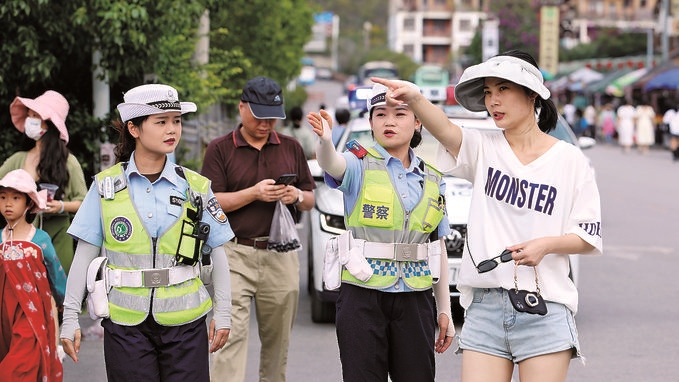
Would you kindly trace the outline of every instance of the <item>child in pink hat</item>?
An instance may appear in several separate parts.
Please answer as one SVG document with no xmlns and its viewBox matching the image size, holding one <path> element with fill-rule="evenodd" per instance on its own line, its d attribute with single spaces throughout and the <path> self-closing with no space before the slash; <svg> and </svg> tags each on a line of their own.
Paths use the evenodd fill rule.
<svg viewBox="0 0 679 382">
<path fill-rule="evenodd" d="M 32 177 L 25 170 L 19 169 L 10 172 L 0 180 L 0 212 L 8 223 L 0 232 L 1 237 L 0 250 L 0 309 L 3 313 L 0 317 L 0 381 L 37 381 L 41 380 L 58 381 L 63 380 L 63 371 L 56 340 L 57 325 L 52 296 L 58 306 L 62 306 L 65 292 L 66 276 L 53 247 L 49 235 L 44 231 L 36 228 L 31 224 L 37 212 L 45 207 L 46 191 L 38 192 Z"/>
<path fill-rule="evenodd" d="M 16 97 L 10 106 L 11 119 L 16 129 L 28 137 L 25 149 L 15 153 L 6 160 L 0 168 L 0 177 L 5 175 L 10 171 L 21 168 L 26 170 L 34 181 L 56 189 L 55 195 L 48 199 L 46 208 L 41 211 L 35 225 L 46 231 L 51 237 L 64 269 L 68 273 L 74 252 L 72 239 L 65 233 L 70 223 L 70 214 L 77 212 L 87 191 L 82 169 L 77 159 L 69 151 L 67 147 L 69 136 L 65 123 L 69 109 L 69 103 L 61 94 L 51 89 L 35 98 Z"/>
</svg>

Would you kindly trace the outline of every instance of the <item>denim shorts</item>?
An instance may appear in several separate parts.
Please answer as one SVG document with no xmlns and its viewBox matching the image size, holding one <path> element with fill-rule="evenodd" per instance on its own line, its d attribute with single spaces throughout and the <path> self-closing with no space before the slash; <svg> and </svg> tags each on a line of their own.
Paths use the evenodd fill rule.
<svg viewBox="0 0 679 382">
<path fill-rule="evenodd" d="M 459 351 L 470 350 L 508 359 L 516 363 L 533 357 L 572 349 L 572 358 L 579 358 L 585 362 L 580 352 L 577 330 L 572 312 L 564 304 L 550 302 L 546 302 L 548 313 L 544 316 L 516 311 L 509 300 L 508 291 L 500 288 L 488 289 L 475 289 L 472 303 L 466 312 L 465 319 L 459 339 Z"/>
</svg>

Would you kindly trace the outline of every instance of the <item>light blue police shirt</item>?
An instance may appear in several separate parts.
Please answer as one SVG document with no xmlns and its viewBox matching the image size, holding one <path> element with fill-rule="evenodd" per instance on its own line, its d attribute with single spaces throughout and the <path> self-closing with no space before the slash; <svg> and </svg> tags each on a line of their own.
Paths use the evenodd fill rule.
<svg viewBox="0 0 679 382">
<path fill-rule="evenodd" d="M 424 182 L 424 173 L 419 167 L 421 159 L 416 156 L 413 150 L 409 148 L 410 167 L 406 169 L 400 160 L 392 156 L 378 143 L 372 147 L 385 159 L 387 170 L 405 209 L 410 212 L 416 205 L 422 195 Z M 337 180 L 325 172 L 324 176 L 325 182 L 329 187 L 343 191 L 345 216 L 349 215 L 354 208 L 362 187 L 363 171 L 362 160 L 349 151 L 345 151 L 342 155 L 346 159 L 347 167 L 343 179 Z M 437 227 L 439 239 L 451 233 L 446 214 Z M 381 290 L 387 292 L 402 292 L 413 291 L 400 278 L 398 283 L 391 287 Z M 445 195 L 445 183 L 443 180 L 439 186 L 440 195 Z"/>
<path fill-rule="evenodd" d="M 140 173 L 136 166 L 133 153 L 124 172 L 132 201 L 144 227 L 151 237 L 159 237 L 164 233 L 181 217 L 182 209 L 178 202 L 187 200 L 188 181 L 178 174 L 176 169 L 181 167 L 167 160 L 159 178 L 153 183 Z M 104 239 L 101 217 L 100 194 L 94 181 L 66 233 L 77 239 L 101 247 Z M 218 219 L 224 214 L 216 200 L 212 190 L 208 190 L 208 204 L 211 208 L 205 206 L 201 221 L 210 225 L 210 232 L 207 242 L 212 248 L 217 248 L 235 236 L 228 222 L 221 223 Z"/>
</svg>

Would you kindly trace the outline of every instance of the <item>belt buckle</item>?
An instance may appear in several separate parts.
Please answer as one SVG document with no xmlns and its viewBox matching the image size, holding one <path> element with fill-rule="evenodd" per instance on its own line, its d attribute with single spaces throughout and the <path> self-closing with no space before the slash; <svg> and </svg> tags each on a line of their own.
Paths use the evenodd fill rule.
<svg viewBox="0 0 679 382">
<path fill-rule="evenodd" d="M 409 244 L 401 245 L 396 244 L 394 248 L 394 259 L 397 261 L 415 261 L 417 258 L 417 252 L 416 248 Z"/>
<path fill-rule="evenodd" d="M 264 248 L 266 248 L 268 244 L 268 238 L 264 239 L 260 239 L 262 238 L 258 239 L 252 239 L 253 241 L 253 247 L 259 249 L 264 249 L 258 247 L 258 243 L 264 243 Z"/>
<path fill-rule="evenodd" d="M 142 283 L 143 287 L 154 287 L 169 286 L 169 271 L 168 267 L 163 269 L 151 269 L 142 271 Z"/>
</svg>

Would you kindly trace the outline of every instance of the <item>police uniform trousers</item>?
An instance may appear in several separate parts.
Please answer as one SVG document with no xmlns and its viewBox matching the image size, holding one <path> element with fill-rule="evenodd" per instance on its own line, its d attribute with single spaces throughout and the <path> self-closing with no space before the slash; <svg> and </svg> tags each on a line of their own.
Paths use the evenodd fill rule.
<svg viewBox="0 0 679 382">
<path fill-rule="evenodd" d="M 289 346 L 292 328 L 296 315 L 299 297 L 299 260 L 297 251 L 281 253 L 239 244 L 230 241 L 224 244 L 229 261 L 232 296 L 232 325 L 228 341 L 224 347 L 213 354 L 211 374 L 212 381 L 245 382 L 248 345 L 248 334 L 251 308 L 254 301 L 258 332 L 261 343 L 259 375 L 261 382 L 282 382 L 286 380 L 286 371 Z"/>
<path fill-rule="evenodd" d="M 398 293 L 389 293 L 342 283 L 336 307 L 336 328 L 344 382 L 386 382 L 389 376 L 393 382 L 433 382 L 435 378 L 435 358 L 434 354 L 435 334 L 435 318 L 432 290 Z"/>
<path fill-rule="evenodd" d="M 115 324 L 109 319 L 101 320 L 104 328 L 104 354 L 108 382 L 177 382 L 198 381 L 205 382 L 209 381 L 209 350 L 207 329 L 204 316 L 193 322 L 177 326 L 166 326 L 157 324 L 150 313 L 144 322 L 135 326 L 124 326 Z"/>
</svg>

